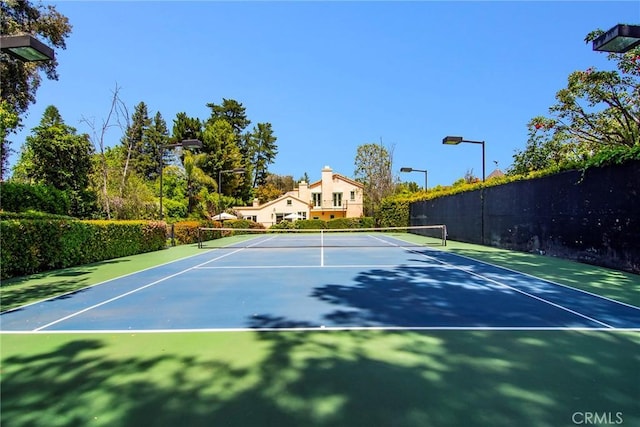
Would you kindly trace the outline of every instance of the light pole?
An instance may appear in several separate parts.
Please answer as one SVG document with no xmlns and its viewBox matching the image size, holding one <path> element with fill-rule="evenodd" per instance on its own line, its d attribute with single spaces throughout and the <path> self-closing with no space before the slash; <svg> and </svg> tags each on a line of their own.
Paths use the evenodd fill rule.
<svg viewBox="0 0 640 427">
<path fill-rule="evenodd" d="M 6 53 L 23 62 L 45 61 L 54 59 L 54 50 L 29 34 L 22 34 L 20 35 L 4 35 L 0 36 L 0 47 L 1 51 Z"/>
<path fill-rule="evenodd" d="M 160 153 L 160 216 L 162 221 L 164 219 L 163 208 L 163 180 L 164 158 L 164 153 L 166 149 L 171 149 L 177 147 L 195 147 L 202 148 L 202 142 L 197 139 L 185 139 L 178 143 L 163 145 L 165 146 L 161 146 Z"/>
<path fill-rule="evenodd" d="M 246 171 L 246 169 L 241 167 L 242 168 L 238 168 L 223 170 L 219 170 L 218 187 L 218 197 L 219 195 L 218 207 L 219 209 L 218 216 L 221 221 L 222 217 L 222 173 L 244 174 Z"/>
<path fill-rule="evenodd" d="M 640 45 L 640 25 L 630 25 L 618 24 L 592 41 L 592 49 L 596 51 L 605 52 L 624 53 L 630 50 L 636 46 Z"/>
<path fill-rule="evenodd" d="M 457 145 L 462 142 L 467 143 L 482 144 L 482 177 L 483 183 L 485 180 L 485 141 L 480 141 L 466 140 L 461 137 L 455 136 L 447 136 L 443 139 L 442 143 L 446 145 Z"/>
<path fill-rule="evenodd" d="M 485 182 L 485 141 L 478 141 L 466 140 L 462 137 L 454 136 L 447 136 L 443 139 L 442 143 L 446 145 L 457 145 L 462 142 L 467 143 L 482 144 L 482 181 Z M 484 203 L 484 186 L 480 187 L 481 215 L 481 244 L 485 245 L 484 244 Z"/>
<path fill-rule="evenodd" d="M 403 167 L 399 170 L 402 172 L 410 173 L 411 172 L 424 172 L 425 176 L 425 184 L 424 188 L 426 192 L 428 189 L 428 174 L 427 170 L 416 169 L 409 167 Z"/>
</svg>

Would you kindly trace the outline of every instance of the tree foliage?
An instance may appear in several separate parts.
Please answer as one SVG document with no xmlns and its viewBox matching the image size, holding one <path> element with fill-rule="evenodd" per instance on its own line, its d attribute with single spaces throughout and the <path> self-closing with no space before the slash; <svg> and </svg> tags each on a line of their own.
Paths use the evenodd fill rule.
<svg viewBox="0 0 640 427">
<path fill-rule="evenodd" d="M 53 5 L 34 4 L 24 0 L 3 0 L 0 4 L 0 14 L 2 18 L 0 22 L 0 33 L 4 35 L 27 34 L 31 35 L 58 49 L 66 49 L 65 39 L 70 35 L 72 29 L 67 17 L 59 13 Z M 20 115 L 27 111 L 29 105 L 35 102 L 35 94 L 41 82 L 39 72 L 44 72 L 47 78 L 54 80 L 58 79 L 57 69 L 58 63 L 56 59 L 34 63 L 26 63 L 16 59 L 4 53 L 0 53 L 0 84 L 3 100 L 9 103 L 13 110 Z"/>
<path fill-rule="evenodd" d="M 621 147 L 630 148 L 640 144 L 640 47 L 636 47 L 625 54 L 609 53 L 607 58 L 615 63 L 615 69 L 610 71 L 598 70 L 593 67 L 571 73 L 568 78 L 566 87 L 556 93 L 556 103 L 549 108 L 550 117 L 540 116 L 534 117 L 528 124 L 529 137 L 525 149 L 515 153 L 513 166 L 508 172 L 512 174 L 522 174 L 547 168 L 560 167 L 565 164 L 586 162 L 590 157 Z M 585 41 L 590 42 L 603 31 L 597 30 L 586 36 Z"/>
<path fill-rule="evenodd" d="M 364 212 L 365 216 L 376 216 L 382 200 L 394 193 L 394 180 L 392 172 L 393 158 L 393 148 L 387 148 L 380 144 L 371 143 L 360 145 L 356 150 L 354 177 L 364 185 Z"/>
<path fill-rule="evenodd" d="M 254 174 L 253 179 L 252 187 L 257 187 L 265 184 L 268 173 L 268 166 L 273 163 L 278 152 L 276 142 L 277 138 L 274 134 L 270 123 L 258 123 L 249 135 L 249 146 L 247 152 L 247 159 L 250 163 Z"/>
<path fill-rule="evenodd" d="M 59 112 L 55 106 L 48 106 L 45 111 L 39 125 L 32 130 L 33 135 L 26 137 L 26 143 L 16 167 L 23 179 L 32 182 L 51 185 L 61 190 L 67 190 L 80 191 L 86 189 L 91 166 L 91 156 L 94 150 L 87 135 L 78 135 L 75 128 L 65 124 Z"/>
<path fill-rule="evenodd" d="M 10 151 L 10 142 L 7 136 L 16 131 L 20 126 L 20 118 L 27 110 L 30 104 L 34 103 L 36 92 L 41 82 L 40 72 L 44 73 L 48 79 L 54 80 L 58 79 L 57 69 L 58 63 L 56 59 L 45 61 L 25 63 L 0 51 L 0 91 L 2 104 L 0 106 L 0 133 L 2 137 L 0 148 L 0 180 L 4 178 L 5 167 Z M 22 0 L 3 0 L 0 4 L 0 34 L 5 35 L 28 34 L 33 36 L 56 48 L 62 49 L 66 48 L 65 40 L 71 32 L 71 26 L 66 17 L 61 14 L 51 5 L 45 6 L 41 4 L 35 5 L 28 1 Z"/>
</svg>

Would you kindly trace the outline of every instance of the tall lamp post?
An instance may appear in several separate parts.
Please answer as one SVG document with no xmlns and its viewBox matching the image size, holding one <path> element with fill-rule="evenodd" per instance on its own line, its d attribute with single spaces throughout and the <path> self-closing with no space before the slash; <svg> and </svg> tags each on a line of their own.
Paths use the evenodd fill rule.
<svg viewBox="0 0 640 427">
<path fill-rule="evenodd" d="M 485 180 L 485 141 L 480 141 L 466 140 L 462 137 L 454 136 L 447 136 L 443 139 L 442 143 L 446 145 L 457 145 L 461 143 L 467 143 L 482 144 L 482 177 L 483 183 Z"/>
<path fill-rule="evenodd" d="M 240 174 L 244 174 L 246 171 L 246 169 L 241 167 L 242 168 L 238 168 L 223 170 L 219 170 L 218 187 L 218 206 L 219 210 L 218 214 L 220 221 L 222 218 L 222 174 L 227 173 Z"/>
<path fill-rule="evenodd" d="M 426 192 L 428 189 L 428 174 L 427 170 L 416 169 L 409 167 L 403 167 L 399 170 L 402 172 L 408 173 L 413 172 L 424 172 L 425 176 L 425 184 L 424 188 Z"/>
<path fill-rule="evenodd" d="M 195 147 L 202 148 L 202 142 L 197 139 L 185 139 L 178 143 L 170 144 L 165 145 L 161 147 L 160 154 L 160 216 L 162 221 L 164 219 L 163 208 L 163 180 L 164 158 L 164 153 L 166 149 L 172 149 L 178 147 Z"/>
<path fill-rule="evenodd" d="M 485 141 L 478 141 L 466 140 L 462 137 L 456 136 L 447 136 L 443 139 L 442 143 L 446 145 L 457 145 L 464 142 L 465 143 L 482 144 L 482 181 L 485 182 Z M 482 186 L 480 190 L 481 208 L 481 244 L 484 244 L 484 190 L 484 186 Z"/>
</svg>

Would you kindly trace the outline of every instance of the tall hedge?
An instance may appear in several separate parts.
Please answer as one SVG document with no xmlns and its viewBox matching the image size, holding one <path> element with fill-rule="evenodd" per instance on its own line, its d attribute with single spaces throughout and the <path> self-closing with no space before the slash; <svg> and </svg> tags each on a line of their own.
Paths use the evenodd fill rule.
<svg viewBox="0 0 640 427">
<path fill-rule="evenodd" d="M 409 225 L 410 219 L 409 209 L 410 201 L 405 199 L 395 198 L 387 198 L 382 201 L 379 213 L 380 217 L 379 222 L 380 227 L 404 227 Z"/>
<path fill-rule="evenodd" d="M 87 221 L 48 219 L 8 219 L 0 221 L 0 245 L 3 249 L 0 253 L 0 277 L 4 279 L 54 269 L 62 268 L 158 250 L 165 247 L 166 239 L 165 222 L 133 221 Z"/>
</svg>

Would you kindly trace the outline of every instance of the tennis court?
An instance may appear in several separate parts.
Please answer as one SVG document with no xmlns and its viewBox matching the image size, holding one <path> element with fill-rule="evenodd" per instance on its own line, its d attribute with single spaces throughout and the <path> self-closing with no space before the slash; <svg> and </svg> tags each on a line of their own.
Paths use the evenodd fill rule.
<svg viewBox="0 0 640 427">
<path fill-rule="evenodd" d="M 82 332 L 111 331 L 144 331 L 380 329 L 384 330 L 477 329 L 487 330 L 518 329 L 545 330 L 584 329 L 635 330 L 640 329 L 640 308 L 533 276 L 444 251 L 442 239 L 394 230 L 378 231 L 288 233 L 257 232 L 204 242 L 198 254 L 111 280 L 61 296 L 2 313 L 0 319 L 2 332 L 49 331 Z"/>
</svg>

